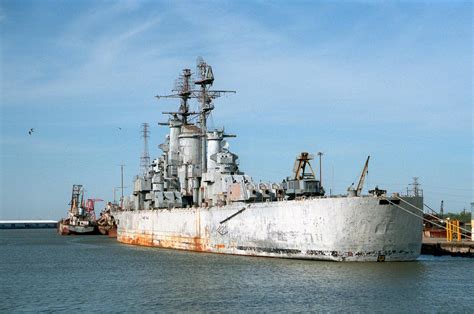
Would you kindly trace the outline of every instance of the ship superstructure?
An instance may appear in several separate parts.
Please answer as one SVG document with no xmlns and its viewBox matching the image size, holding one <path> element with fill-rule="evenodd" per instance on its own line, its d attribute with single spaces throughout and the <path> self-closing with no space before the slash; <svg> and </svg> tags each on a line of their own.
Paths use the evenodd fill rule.
<svg viewBox="0 0 474 314">
<path fill-rule="evenodd" d="M 208 129 L 207 120 L 214 107 L 213 101 L 221 95 L 234 91 L 211 90 L 214 80 L 212 67 L 199 58 L 195 80 L 190 69 L 184 69 L 173 90 L 173 94 L 156 98 L 175 98 L 181 100 L 178 111 L 164 112 L 169 121 L 160 124 L 169 127 L 169 133 L 160 147 L 162 154 L 145 167 L 141 174 L 135 178 L 133 194 L 125 198 L 121 210 L 114 214 L 118 223 L 118 240 L 122 242 L 162 247 L 221 253 L 298 258 L 340 260 L 413 260 L 420 254 L 422 221 L 409 214 L 413 210 L 404 203 L 420 206 L 422 199 L 420 195 L 402 197 L 398 195 L 388 197 L 385 191 L 375 188 L 369 196 L 361 196 L 361 190 L 368 165 L 368 158 L 356 190 L 350 187 L 346 196 L 327 197 L 320 180 L 316 176 L 310 162 L 314 157 L 305 151 L 297 156 L 292 174 L 280 183 L 257 183 L 239 168 L 238 156 L 230 150 L 226 139 L 234 136 L 223 129 Z M 199 108 L 195 112 L 190 109 L 190 100 L 198 100 Z M 144 136 L 146 148 L 148 138 Z"/>
</svg>

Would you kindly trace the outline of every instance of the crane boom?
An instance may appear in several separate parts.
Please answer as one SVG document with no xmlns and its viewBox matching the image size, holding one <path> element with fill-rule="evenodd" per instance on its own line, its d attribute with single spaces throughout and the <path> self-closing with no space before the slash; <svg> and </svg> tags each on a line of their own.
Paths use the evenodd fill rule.
<svg viewBox="0 0 474 314">
<path fill-rule="evenodd" d="M 305 171 L 306 165 L 308 165 L 314 178 L 315 177 L 314 172 L 311 166 L 310 162 L 314 157 L 310 154 L 306 152 L 302 152 L 301 154 L 297 156 L 294 166 L 293 171 L 294 180 L 300 180 L 304 178 L 305 176 Z"/>
<path fill-rule="evenodd" d="M 366 176 L 368 172 L 368 167 L 370 156 L 368 156 L 366 161 L 362 172 L 360 177 L 359 182 L 356 189 L 356 195 L 360 195 L 362 191 L 363 186 Z"/>
</svg>

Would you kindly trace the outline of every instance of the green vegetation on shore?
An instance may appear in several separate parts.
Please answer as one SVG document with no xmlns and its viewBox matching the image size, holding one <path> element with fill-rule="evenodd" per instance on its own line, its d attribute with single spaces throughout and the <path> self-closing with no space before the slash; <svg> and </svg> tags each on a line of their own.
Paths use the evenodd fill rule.
<svg viewBox="0 0 474 314">
<path fill-rule="evenodd" d="M 471 212 L 465 210 L 459 213 L 446 213 L 443 217 L 443 218 L 447 218 L 459 220 L 461 222 L 466 223 L 470 223 L 471 221 Z"/>
</svg>

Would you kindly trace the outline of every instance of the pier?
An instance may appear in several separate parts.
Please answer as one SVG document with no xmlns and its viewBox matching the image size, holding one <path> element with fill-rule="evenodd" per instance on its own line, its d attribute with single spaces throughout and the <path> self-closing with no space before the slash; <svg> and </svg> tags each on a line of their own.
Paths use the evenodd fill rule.
<svg viewBox="0 0 474 314">
<path fill-rule="evenodd" d="M 421 253 L 423 254 L 439 256 L 444 255 L 458 256 L 467 257 L 474 257 L 474 241 L 467 240 L 455 241 L 447 241 L 446 239 L 438 238 L 423 238 L 422 247 Z"/>
<path fill-rule="evenodd" d="M 0 229 L 37 229 L 52 228 L 56 228 L 58 222 L 54 220 L 0 220 Z"/>
</svg>

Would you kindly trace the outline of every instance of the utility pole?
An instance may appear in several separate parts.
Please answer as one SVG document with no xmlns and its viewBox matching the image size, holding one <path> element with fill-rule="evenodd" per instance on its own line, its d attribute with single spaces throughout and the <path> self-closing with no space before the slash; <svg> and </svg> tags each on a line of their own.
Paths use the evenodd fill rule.
<svg viewBox="0 0 474 314">
<path fill-rule="evenodd" d="M 471 240 L 474 241 L 474 202 L 472 202 L 470 203 L 471 207 Z"/>
<path fill-rule="evenodd" d="M 117 190 L 121 189 L 121 187 L 114 187 L 113 190 L 113 197 L 114 203 L 112 204 L 117 205 L 116 194 Z"/>
<path fill-rule="evenodd" d="M 319 162 L 320 178 L 320 186 L 322 186 L 322 157 L 323 153 L 322 152 L 318 152 L 317 154 L 319 157 Z"/>
<path fill-rule="evenodd" d="M 121 193 L 120 206 L 122 210 L 123 208 L 124 191 L 123 178 L 124 168 L 125 164 L 120 164 L 121 170 Z"/>
<path fill-rule="evenodd" d="M 148 148 L 149 128 L 149 124 L 147 123 L 143 123 L 142 126 L 142 131 L 141 131 L 143 139 L 143 143 L 144 143 L 142 155 L 140 159 L 140 166 L 142 174 L 145 177 L 147 174 L 150 163 L 150 158 Z"/>
</svg>

